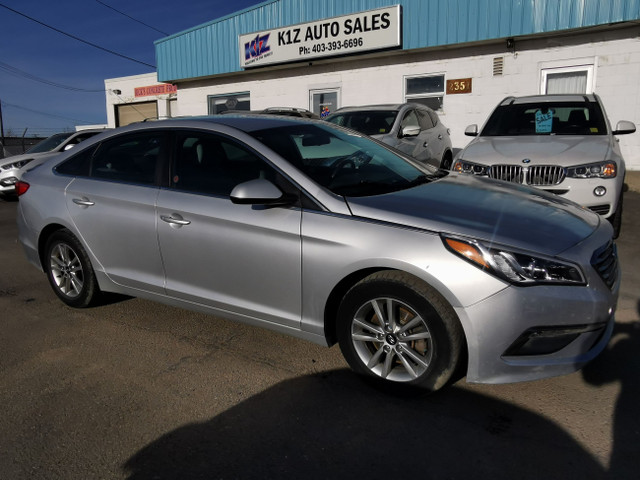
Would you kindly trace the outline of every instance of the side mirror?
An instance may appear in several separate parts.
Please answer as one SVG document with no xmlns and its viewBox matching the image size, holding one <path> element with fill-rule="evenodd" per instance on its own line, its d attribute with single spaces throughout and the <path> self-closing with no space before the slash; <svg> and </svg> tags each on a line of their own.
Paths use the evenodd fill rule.
<svg viewBox="0 0 640 480">
<path fill-rule="evenodd" d="M 265 179 L 260 178 L 244 182 L 234 187 L 230 195 L 231 201 L 235 204 L 263 205 L 274 206 L 289 205 L 295 202 L 295 197 L 284 194 L 279 188 L 269 181 Z"/>
<path fill-rule="evenodd" d="M 478 135 L 478 127 L 476 124 L 472 124 L 472 125 L 467 126 L 464 133 L 467 136 L 472 136 L 474 137 Z"/>
<path fill-rule="evenodd" d="M 616 128 L 612 133 L 615 135 L 620 135 L 633 133 L 636 131 L 636 127 L 634 123 L 626 120 L 622 120 L 617 123 Z"/>
<path fill-rule="evenodd" d="M 402 129 L 401 136 L 402 138 L 407 137 L 414 137 L 419 135 L 421 130 L 419 126 L 409 126 Z"/>
</svg>

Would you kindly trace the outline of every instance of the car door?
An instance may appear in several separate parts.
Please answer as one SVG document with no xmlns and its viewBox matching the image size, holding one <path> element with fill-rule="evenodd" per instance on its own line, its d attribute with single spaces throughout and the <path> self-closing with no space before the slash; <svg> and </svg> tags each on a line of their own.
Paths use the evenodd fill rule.
<svg viewBox="0 0 640 480">
<path fill-rule="evenodd" d="M 77 168 L 82 172 L 68 185 L 66 193 L 66 204 L 72 220 L 83 242 L 100 265 L 95 268 L 104 270 L 114 282 L 124 286 L 159 293 L 164 291 L 164 274 L 157 241 L 155 207 L 158 190 L 156 183 L 156 172 L 166 145 L 164 134 L 159 132 L 139 132 L 101 143 L 96 149 L 86 150 L 66 163 L 64 168 Z"/>
<path fill-rule="evenodd" d="M 177 138 L 169 188 L 161 190 L 158 197 L 158 236 L 166 274 L 166 293 L 180 299 L 218 309 L 250 321 L 260 320 L 298 328 L 301 316 L 301 210 L 297 208 L 276 207 L 268 208 L 256 205 L 239 205 L 231 202 L 229 195 L 234 186 L 242 182 L 261 177 L 276 181 L 279 174 L 252 150 L 230 138 L 206 132 L 189 131 L 180 133 Z"/>
<path fill-rule="evenodd" d="M 428 150 L 428 162 L 436 166 L 440 166 L 444 153 L 446 140 L 440 128 L 437 128 L 437 118 L 427 110 L 418 108 L 416 110 L 421 128 L 421 135 L 425 139 L 426 143 L 425 149 Z"/>
</svg>

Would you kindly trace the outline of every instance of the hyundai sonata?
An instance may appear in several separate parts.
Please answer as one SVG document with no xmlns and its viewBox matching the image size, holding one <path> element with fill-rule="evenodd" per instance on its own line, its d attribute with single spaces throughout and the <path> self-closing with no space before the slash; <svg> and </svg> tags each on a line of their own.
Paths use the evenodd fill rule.
<svg viewBox="0 0 640 480">
<path fill-rule="evenodd" d="M 272 329 L 325 345 L 338 344 L 353 370 L 381 385 L 437 390 L 465 373 L 469 382 L 499 383 L 536 379 L 575 371 L 602 351 L 611 335 L 620 279 L 611 225 L 598 215 L 548 193 L 528 187 L 478 179 L 427 167 L 369 138 L 322 121 L 279 117 L 229 115 L 138 124 L 99 135 L 27 173 L 17 186 L 19 237 L 29 261 L 44 271 L 56 295 L 71 307 L 89 307 L 102 292 L 115 292 L 150 299 Z"/>
</svg>

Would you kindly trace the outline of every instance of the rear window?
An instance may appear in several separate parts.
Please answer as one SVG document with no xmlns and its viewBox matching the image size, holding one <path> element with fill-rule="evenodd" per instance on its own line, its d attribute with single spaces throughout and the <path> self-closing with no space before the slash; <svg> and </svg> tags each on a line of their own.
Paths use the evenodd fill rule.
<svg viewBox="0 0 640 480">
<path fill-rule="evenodd" d="M 326 119 L 331 123 L 355 130 L 366 135 L 377 135 L 389 133 L 393 126 L 396 117 L 398 113 L 397 111 L 356 111 L 358 112 L 337 113 Z"/>
<path fill-rule="evenodd" d="M 539 104 L 516 104 L 499 106 L 492 114 L 482 131 L 480 136 L 509 136 L 532 135 L 603 135 L 607 133 L 605 121 L 601 109 L 597 103 L 574 102 L 543 102 Z"/>
</svg>

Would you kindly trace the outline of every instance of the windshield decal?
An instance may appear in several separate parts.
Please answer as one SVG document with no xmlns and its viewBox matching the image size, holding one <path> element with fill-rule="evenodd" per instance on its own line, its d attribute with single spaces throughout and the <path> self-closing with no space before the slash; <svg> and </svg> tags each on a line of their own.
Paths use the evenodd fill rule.
<svg viewBox="0 0 640 480">
<path fill-rule="evenodd" d="M 552 129 L 553 117 L 554 111 L 550 109 L 546 109 L 546 112 L 544 112 L 540 109 L 535 112 L 535 127 L 536 133 L 551 133 Z"/>
</svg>

